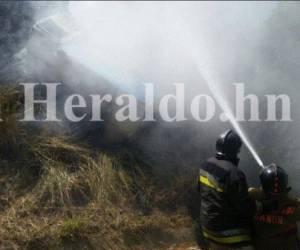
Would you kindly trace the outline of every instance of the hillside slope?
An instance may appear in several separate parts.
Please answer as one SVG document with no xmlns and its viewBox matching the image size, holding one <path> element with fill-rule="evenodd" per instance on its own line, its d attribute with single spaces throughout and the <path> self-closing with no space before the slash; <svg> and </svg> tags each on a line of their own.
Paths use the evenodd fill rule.
<svg viewBox="0 0 300 250">
<path fill-rule="evenodd" d="M 169 179 L 167 184 L 163 181 L 157 179 L 151 172 L 151 166 L 138 159 L 135 153 L 121 147 L 113 152 L 103 149 L 96 149 L 72 139 L 67 129 L 50 128 L 46 123 L 33 127 L 33 125 L 19 122 L 20 110 L 22 99 L 17 88 L 10 86 L 2 86 L 0 92 L 2 121 L 0 125 L 0 241 L 0 249 L 182 249 L 190 249 L 195 243 L 192 221 L 185 206 L 186 182 L 177 178 Z"/>
</svg>

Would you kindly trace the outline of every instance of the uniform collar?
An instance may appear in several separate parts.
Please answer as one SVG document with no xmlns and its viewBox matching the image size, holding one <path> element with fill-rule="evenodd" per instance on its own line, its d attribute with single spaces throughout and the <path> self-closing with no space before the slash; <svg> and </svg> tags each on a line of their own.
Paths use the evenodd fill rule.
<svg viewBox="0 0 300 250">
<path fill-rule="evenodd" d="M 236 166 L 238 166 L 240 159 L 237 157 L 232 157 L 220 154 L 217 153 L 216 155 L 216 159 L 221 160 L 229 161 L 230 162 Z"/>
</svg>

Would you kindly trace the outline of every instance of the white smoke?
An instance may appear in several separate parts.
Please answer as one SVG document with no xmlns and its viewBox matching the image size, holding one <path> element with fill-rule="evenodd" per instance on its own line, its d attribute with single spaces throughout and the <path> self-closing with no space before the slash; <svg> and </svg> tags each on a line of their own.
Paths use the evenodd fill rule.
<svg viewBox="0 0 300 250">
<path fill-rule="evenodd" d="M 96 2 L 70 2 L 69 7 L 70 12 L 79 28 L 80 34 L 68 44 L 65 44 L 65 50 L 75 59 L 124 88 L 128 88 L 134 91 L 137 85 L 160 78 L 160 85 L 171 85 L 175 81 L 181 81 L 180 76 L 189 74 L 192 61 L 183 46 L 191 44 L 182 27 L 182 19 L 193 33 L 193 38 L 197 38 L 201 42 L 209 44 L 207 53 L 213 60 L 215 71 L 222 73 L 226 72 L 242 46 L 244 38 L 251 34 L 249 40 L 254 41 L 253 32 L 269 16 L 274 5 L 273 3 L 229 3 L 159 2 Z M 247 39 L 244 45 L 246 50 L 250 46 Z"/>
<path fill-rule="evenodd" d="M 232 90 L 232 83 L 237 82 L 245 82 L 247 91 L 258 95 L 288 93 L 293 99 L 298 98 L 299 64 L 299 36 L 297 26 L 299 22 L 298 14 L 299 7 L 298 3 L 258 2 L 100 2 L 69 2 L 68 9 L 79 31 L 74 38 L 63 44 L 63 48 L 71 58 L 98 73 L 123 89 L 139 95 L 145 82 L 153 82 L 157 88 L 158 97 L 167 92 L 173 91 L 172 82 L 184 82 L 188 93 L 187 102 L 194 94 L 209 93 L 209 89 L 203 84 L 203 80 L 195 64 L 195 56 L 206 67 L 205 71 L 215 79 L 224 99 L 229 101 L 229 106 L 233 105 Z M 242 123 L 242 126 L 266 163 L 275 162 L 296 172 L 296 165 L 299 159 L 296 152 L 300 147 L 298 141 L 299 129 L 297 123 L 290 125 L 283 123 L 250 123 Z M 219 123 L 201 124 L 199 131 L 204 128 L 212 130 L 212 134 L 221 131 L 230 125 Z M 291 107 L 299 113 L 294 102 Z M 193 56 L 193 51 L 200 46 L 198 52 Z M 255 163 L 249 159 L 248 167 Z M 213 141 L 205 142 L 213 145 Z M 242 158 L 248 158 L 243 153 Z M 280 152 L 284 147 L 284 153 Z"/>
<path fill-rule="evenodd" d="M 234 118 L 221 88 L 221 83 L 215 82 L 222 79 L 221 75 L 230 70 L 236 60 L 236 52 L 243 46 L 241 39 L 251 35 L 250 42 L 244 43 L 245 49 L 252 49 L 253 43 L 258 37 L 256 31 L 269 16 L 274 6 L 274 3 L 225 3 L 124 3 L 71 2 L 70 11 L 81 32 L 78 37 L 65 46 L 65 50 L 74 58 L 110 80 L 122 88 L 135 92 L 137 87 L 145 81 L 153 81 L 146 78 L 149 72 L 157 70 L 159 74 L 175 75 L 169 78 L 160 75 L 166 82 L 161 83 L 158 88 L 172 84 L 169 80 L 175 79 L 178 68 L 186 74 L 190 73 L 188 68 L 194 63 L 204 79 L 208 84 L 210 90 L 231 121 L 235 129 L 239 132 L 260 166 L 263 165 L 258 155 Z M 184 84 L 200 91 L 204 88 L 199 79 Z M 164 66 L 164 73 L 156 69 Z M 198 73 L 193 72 L 196 79 Z"/>
</svg>

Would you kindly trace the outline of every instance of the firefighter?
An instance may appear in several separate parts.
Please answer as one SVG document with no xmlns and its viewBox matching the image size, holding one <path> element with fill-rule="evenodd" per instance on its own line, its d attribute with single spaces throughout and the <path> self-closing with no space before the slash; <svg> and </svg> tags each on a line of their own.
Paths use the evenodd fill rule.
<svg viewBox="0 0 300 250">
<path fill-rule="evenodd" d="M 238 154 L 242 145 L 242 141 L 236 132 L 229 130 L 222 134 L 218 139 L 216 145 L 216 155 L 204 162 L 200 168 L 199 178 L 198 182 L 201 200 L 200 211 L 200 218 L 203 235 L 207 242 L 208 249 L 212 250 L 253 249 L 252 245 L 251 230 L 251 225 L 255 211 L 255 203 L 250 197 L 248 193 L 248 188 L 246 178 L 244 174 L 238 167 L 239 161 Z"/>
<path fill-rule="evenodd" d="M 288 186 L 288 176 L 284 170 L 280 167 L 273 164 L 271 166 L 265 167 L 260 175 L 261 187 L 256 189 L 254 188 L 249 189 L 250 195 L 263 207 L 262 211 L 255 216 L 255 244 L 258 250 L 295 250 L 300 249 L 297 234 L 297 221 L 300 220 L 300 215 L 299 200 L 294 198 L 289 195 L 290 188 Z"/>
</svg>

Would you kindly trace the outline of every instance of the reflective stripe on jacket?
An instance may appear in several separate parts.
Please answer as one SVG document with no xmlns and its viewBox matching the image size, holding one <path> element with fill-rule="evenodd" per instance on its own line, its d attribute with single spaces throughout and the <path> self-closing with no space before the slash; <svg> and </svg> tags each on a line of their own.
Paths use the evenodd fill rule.
<svg viewBox="0 0 300 250">
<path fill-rule="evenodd" d="M 202 169 L 200 169 L 199 181 L 202 185 L 206 185 L 206 186 L 211 188 L 217 191 L 218 192 L 224 192 L 224 188 L 223 185 L 216 180 L 213 175 L 209 174 L 210 173 Z"/>
<path fill-rule="evenodd" d="M 273 197 L 265 195 L 261 188 L 251 188 L 249 192 L 252 197 L 259 203 L 261 203 L 262 207 L 270 203 L 277 205 L 269 211 L 262 211 L 254 216 L 255 236 L 255 245 L 258 250 L 294 250 L 299 249 L 299 243 L 297 235 L 297 223 L 300 219 L 300 206 L 299 200 L 292 197 L 287 194 L 278 195 Z"/>
<path fill-rule="evenodd" d="M 248 193 L 248 188 L 245 176 L 233 163 L 227 160 L 213 157 L 204 162 L 202 165 L 199 172 L 199 187 L 201 199 L 200 219 L 203 230 L 203 236 L 212 241 L 223 244 L 232 244 L 252 241 L 251 240 L 250 229 L 251 222 L 255 211 L 255 205 Z"/>
<path fill-rule="evenodd" d="M 242 229 L 227 230 L 219 232 L 214 232 L 207 229 L 203 228 L 203 234 L 206 238 L 211 240 L 217 243 L 224 244 L 234 244 L 243 242 L 247 242 L 251 241 L 250 233 L 248 230 Z"/>
</svg>

